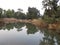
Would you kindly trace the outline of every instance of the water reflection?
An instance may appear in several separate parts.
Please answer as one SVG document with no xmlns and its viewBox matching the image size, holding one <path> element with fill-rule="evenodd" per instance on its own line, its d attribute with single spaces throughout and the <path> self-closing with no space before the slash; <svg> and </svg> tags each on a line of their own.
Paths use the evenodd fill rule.
<svg viewBox="0 0 60 45">
<path fill-rule="evenodd" d="M 35 26 L 31 24 L 26 24 L 28 31 L 27 29 L 27 34 L 34 34 L 38 31 L 36 27 L 37 26 Z"/>
<path fill-rule="evenodd" d="M 40 45 L 60 45 L 60 36 L 59 32 L 58 34 L 56 30 L 42 30 L 42 31 L 44 34 L 43 41 L 40 42 Z"/>
<path fill-rule="evenodd" d="M 60 33 L 57 32 L 59 31 L 54 30 L 40 29 L 39 29 L 35 26 L 31 24 L 19 23 L 11 23 L 13 24 L 9 23 L 11 24 L 1 24 L 0 29 L 0 45 L 60 45 Z"/>
<path fill-rule="evenodd" d="M 4 25 L 0 26 L 0 30 L 3 29 L 3 30 L 7 29 L 9 32 L 9 30 L 15 28 L 13 27 L 17 28 L 17 31 L 21 31 L 21 27 L 25 26 L 25 24 L 23 23 L 10 23 L 8 24 L 2 24 Z"/>
<path fill-rule="evenodd" d="M 44 35 L 42 33 L 40 33 L 40 31 L 37 30 L 37 28 L 34 25 L 31 25 L 31 24 L 24 24 L 24 23 L 13 23 L 13 24 L 4 24 L 2 27 L 0 27 L 0 45 L 39 45 L 41 39 L 42 40 Z M 30 35 L 28 35 L 29 33 Z M 32 26 L 32 27 L 31 27 Z M 30 28 L 31 28 L 31 29 Z M 30 30 L 29 30 L 30 29 Z"/>
</svg>

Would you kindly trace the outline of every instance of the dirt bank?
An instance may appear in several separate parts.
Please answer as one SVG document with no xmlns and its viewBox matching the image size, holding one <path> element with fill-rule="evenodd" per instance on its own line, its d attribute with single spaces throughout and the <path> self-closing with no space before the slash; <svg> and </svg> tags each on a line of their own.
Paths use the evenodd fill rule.
<svg viewBox="0 0 60 45">
<path fill-rule="evenodd" d="M 4 24 L 11 23 L 15 23 L 19 22 L 30 23 L 36 26 L 41 28 L 45 28 L 49 29 L 58 30 L 56 29 L 60 30 L 60 22 L 58 23 L 48 24 L 41 19 L 34 19 L 32 20 L 28 19 L 30 20 L 24 19 L 26 20 L 12 18 L 2 18 L 4 19 L 0 19 L 0 24 L 3 23 L 3 24 L 6 23 Z"/>
</svg>

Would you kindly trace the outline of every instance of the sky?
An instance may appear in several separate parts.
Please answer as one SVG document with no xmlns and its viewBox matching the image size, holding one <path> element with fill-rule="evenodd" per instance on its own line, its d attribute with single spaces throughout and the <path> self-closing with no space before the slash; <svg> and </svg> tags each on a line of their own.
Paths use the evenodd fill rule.
<svg viewBox="0 0 60 45">
<path fill-rule="evenodd" d="M 28 7 L 33 7 L 37 8 L 40 12 L 42 15 L 43 13 L 43 11 L 42 6 L 43 8 L 42 4 L 42 0 L 0 0 L 0 8 L 2 8 L 6 10 L 9 9 L 14 9 L 16 12 L 18 8 L 23 9 L 23 13 L 24 11 L 26 14 Z"/>
</svg>

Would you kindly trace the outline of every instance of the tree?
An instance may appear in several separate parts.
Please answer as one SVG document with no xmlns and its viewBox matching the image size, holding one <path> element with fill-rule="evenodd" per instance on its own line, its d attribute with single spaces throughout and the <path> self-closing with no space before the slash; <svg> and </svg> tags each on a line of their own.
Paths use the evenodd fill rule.
<svg viewBox="0 0 60 45">
<path fill-rule="evenodd" d="M 26 15 L 22 12 L 23 10 L 22 9 L 18 9 L 17 13 L 16 11 L 15 14 L 15 18 L 22 19 L 26 19 Z"/>
<path fill-rule="evenodd" d="M 39 10 L 33 7 L 32 8 L 30 7 L 28 8 L 27 17 L 29 19 L 37 18 L 41 15 L 40 14 Z"/>
<path fill-rule="evenodd" d="M 8 9 L 6 12 L 7 17 L 10 18 L 14 16 L 14 10 L 12 10 Z"/>
<path fill-rule="evenodd" d="M 0 8 L 0 19 L 2 16 L 3 9 L 1 8 Z"/>
<path fill-rule="evenodd" d="M 58 11 L 58 4 L 57 4 L 59 0 L 44 0 L 42 2 L 43 3 L 43 6 L 45 8 L 44 16 L 43 15 L 44 19 L 49 20 L 50 22 L 55 22 L 56 21 L 56 18 L 60 17 L 58 14 L 59 11 Z M 51 20 L 51 21 L 50 20 Z"/>
<path fill-rule="evenodd" d="M 57 4 L 59 0 L 44 0 L 42 1 L 43 5 L 44 9 L 45 7 L 45 11 L 44 15 L 48 15 L 49 17 L 56 16 L 57 15 L 57 11 L 58 5 Z"/>
<path fill-rule="evenodd" d="M 59 0 L 43 0 L 42 2 L 45 9 L 52 9 L 56 11 L 57 9 L 57 4 Z"/>
<path fill-rule="evenodd" d="M 7 17 L 6 12 L 6 10 L 3 10 L 2 17 L 3 18 Z"/>
</svg>

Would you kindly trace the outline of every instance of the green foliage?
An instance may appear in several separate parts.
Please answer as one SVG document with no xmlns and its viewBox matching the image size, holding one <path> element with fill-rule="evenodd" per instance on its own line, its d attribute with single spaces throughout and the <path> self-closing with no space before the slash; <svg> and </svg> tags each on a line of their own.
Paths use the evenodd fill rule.
<svg viewBox="0 0 60 45">
<path fill-rule="evenodd" d="M 57 16 L 58 14 L 57 13 L 58 9 L 58 5 L 57 4 L 59 0 L 43 0 L 43 6 L 45 9 L 44 15 L 48 15 L 50 17 L 54 16 L 53 15 Z"/>
<path fill-rule="evenodd" d="M 59 0 L 43 0 L 42 2 L 45 9 L 52 9 L 56 11 L 57 9 L 57 4 Z"/>
<path fill-rule="evenodd" d="M 46 22 L 51 23 L 53 23 L 60 20 L 60 6 L 57 5 L 57 4 L 59 0 L 43 0 L 43 5 L 45 9 L 44 15 L 43 18 Z"/>
<path fill-rule="evenodd" d="M 40 15 L 39 10 L 33 7 L 32 8 L 30 7 L 28 8 L 27 17 L 28 19 L 32 19 L 35 18 L 35 19 L 39 17 L 40 17 Z"/>
<path fill-rule="evenodd" d="M 16 11 L 15 14 L 15 18 L 20 19 L 26 19 L 26 17 L 25 13 L 21 12 L 24 11 L 22 9 L 18 9 L 17 13 Z"/>
<path fill-rule="evenodd" d="M 15 14 L 15 18 L 20 19 L 25 19 L 26 17 L 26 15 L 24 13 L 20 12 L 16 12 Z"/>
<path fill-rule="evenodd" d="M 1 7 L 0 9 L 0 19 L 2 16 L 3 11 L 2 13 L 3 9 Z"/>
<path fill-rule="evenodd" d="M 14 10 L 7 9 L 9 10 L 6 11 L 6 15 L 9 19 L 10 18 L 14 16 Z"/>
<path fill-rule="evenodd" d="M 0 18 L 11 18 L 24 19 L 31 19 L 40 17 L 40 15 L 39 10 L 33 7 L 34 8 L 30 8 L 29 6 L 28 11 L 26 14 L 22 12 L 23 10 L 19 8 L 18 11 L 15 12 L 12 8 L 12 11 L 11 9 L 5 10 L 1 8 L 0 9 Z"/>
<path fill-rule="evenodd" d="M 50 23 L 54 23 L 55 21 L 55 19 L 50 17 L 45 17 L 44 20 L 45 22 Z"/>
</svg>

